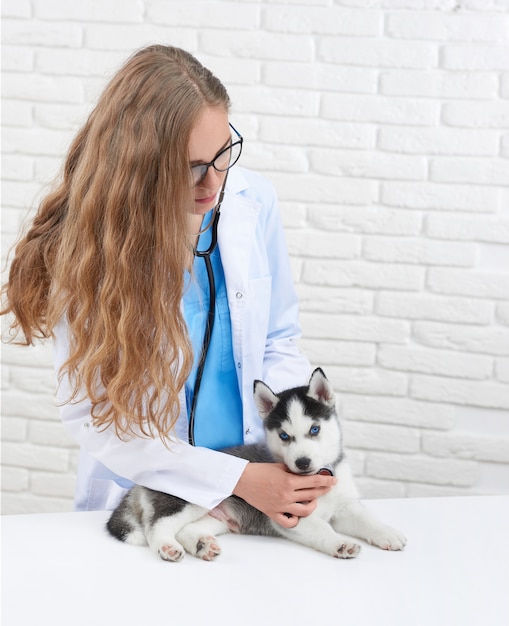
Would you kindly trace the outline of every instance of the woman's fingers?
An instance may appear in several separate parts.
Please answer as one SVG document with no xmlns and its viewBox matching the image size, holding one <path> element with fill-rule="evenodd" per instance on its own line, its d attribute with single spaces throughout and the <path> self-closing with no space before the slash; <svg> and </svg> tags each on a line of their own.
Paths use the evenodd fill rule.
<svg viewBox="0 0 509 626">
<path fill-rule="evenodd" d="M 277 463 L 249 463 L 235 488 L 234 493 L 245 500 L 282 526 L 288 528 L 293 528 L 298 522 L 298 518 L 310 515 L 316 507 L 316 499 L 329 491 L 336 482 L 335 477 L 318 475 L 308 476 L 300 476 L 289 473 L 285 465 Z"/>
</svg>

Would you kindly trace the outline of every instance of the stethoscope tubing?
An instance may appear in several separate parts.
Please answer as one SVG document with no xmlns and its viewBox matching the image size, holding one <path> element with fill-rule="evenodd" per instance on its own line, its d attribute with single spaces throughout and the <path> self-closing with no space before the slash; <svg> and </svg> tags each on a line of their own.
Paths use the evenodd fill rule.
<svg viewBox="0 0 509 626">
<path fill-rule="evenodd" d="M 226 174 L 219 196 L 218 202 L 214 208 L 214 215 L 212 225 L 211 241 L 209 247 L 204 251 L 199 251 L 194 248 L 194 256 L 204 259 L 206 268 L 209 286 L 209 305 L 201 351 L 198 366 L 189 416 L 188 431 L 188 441 L 190 445 L 195 446 L 195 420 L 197 404 L 208 351 L 210 345 L 215 319 L 216 289 L 214 274 L 210 257 L 217 245 L 217 234 L 221 205 L 223 200 L 227 177 Z"/>
</svg>

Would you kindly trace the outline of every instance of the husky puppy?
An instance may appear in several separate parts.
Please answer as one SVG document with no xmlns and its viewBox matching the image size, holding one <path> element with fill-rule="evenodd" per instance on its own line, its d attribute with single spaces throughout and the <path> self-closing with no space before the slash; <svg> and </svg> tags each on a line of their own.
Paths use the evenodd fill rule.
<svg viewBox="0 0 509 626">
<path fill-rule="evenodd" d="M 285 529 L 237 496 L 230 496 L 211 512 L 176 497 L 138 486 L 132 487 L 112 514 L 107 524 L 108 531 L 119 540 L 138 545 L 147 545 L 164 560 L 180 561 L 186 552 L 205 560 L 213 560 L 221 553 L 216 536 L 228 532 L 274 536 L 286 538 L 337 558 L 353 558 L 360 552 L 360 545 L 351 538 L 357 538 L 386 550 L 402 550 L 406 543 L 405 537 L 398 531 L 380 522 L 362 505 L 349 468 L 343 454 L 341 429 L 335 406 L 335 397 L 332 387 L 321 369 L 317 368 L 313 373 L 307 386 L 293 388 L 276 394 L 262 381 L 254 381 L 254 398 L 266 432 L 266 443 L 227 448 L 225 452 L 255 462 L 283 462 L 293 474 L 313 474 L 328 470 L 336 475 L 337 483 L 333 489 L 319 499 L 315 511 L 307 517 L 301 518 L 295 528 Z"/>
</svg>

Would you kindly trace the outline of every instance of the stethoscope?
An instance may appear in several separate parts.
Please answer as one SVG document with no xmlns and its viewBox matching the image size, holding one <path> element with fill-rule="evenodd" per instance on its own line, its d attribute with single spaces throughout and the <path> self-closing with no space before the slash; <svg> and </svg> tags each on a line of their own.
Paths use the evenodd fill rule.
<svg viewBox="0 0 509 626">
<path fill-rule="evenodd" d="M 207 249 L 203 251 L 199 250 L 195 247 L 193 251 L 194 256 L 204 259 L 208 279 L 209 289 L 209 305 L 201 351 L 198 366 L 189 416 L 188 431 L 188 443 L 195 446 L 195 439 L 194 432 L 196 408 L 208 351 L 210 344 L 215 317 L 216 285 L 211 261 L 210 257 L 216 248 L 217 244 L 217 234 L 221 205 L 223 200 L 228 172 L 227 172 L 221 188 L 216 206 L 213 208 L 214 214 L 211 226 L 211 240 Z"/>
</svg>

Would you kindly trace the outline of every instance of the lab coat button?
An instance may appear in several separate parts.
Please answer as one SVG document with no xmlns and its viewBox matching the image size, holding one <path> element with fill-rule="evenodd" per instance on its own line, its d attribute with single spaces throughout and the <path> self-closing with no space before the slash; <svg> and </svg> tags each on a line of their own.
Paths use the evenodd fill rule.
<svg viewBox="0 0 509 626">
<path fill-rule="evenodd" d="M 88 429 L 90 428 L 90 424 L 89 422 L 85 422 L 83 425 L 83 428 Z"/>
<path fill-rule="evenodd" d="M 241 299 L 243 297 L 243 293 L 239 291 L 240 292 L 236 292 L 236 297 L 237 299 Z"/>
</svg>

